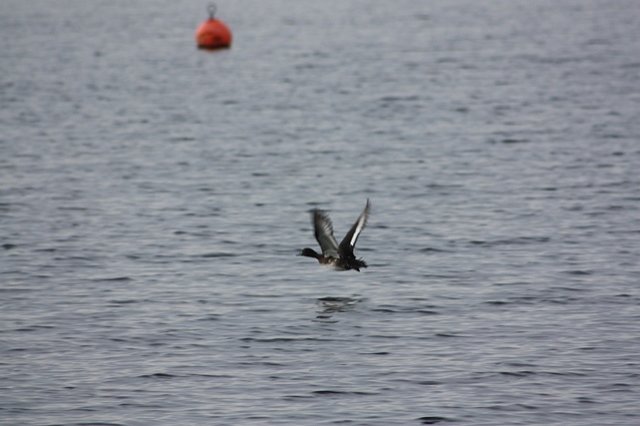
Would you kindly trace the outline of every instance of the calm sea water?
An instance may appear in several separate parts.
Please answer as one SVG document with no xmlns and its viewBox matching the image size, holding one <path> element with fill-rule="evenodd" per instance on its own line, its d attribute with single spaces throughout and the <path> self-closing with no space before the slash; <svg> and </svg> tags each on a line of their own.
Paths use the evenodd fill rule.
<svg viewBox="0 0 640 426">
<path fill-rule="evenodd" d="M 196 50 L 192 34 L 206 15 L 206 4 L 194 1 L 3 1 L 0 5 L 0 424 L 13 425 L 219 425 L 284 424 L 639 425 L 640 413 L 640 1 L 349 1 L 230 1 L 218 3 L 218 14 L 234 31 L 233 49 L 214 53 Z M 296 254 L 301 247 L 315 246 L 308 210 L 317 207 L 329 210 L 339 239 L 362 209 L 370 197 L 373 211 L 356 250 L 371 266 L 361 272 L 334 272 Z"/>
</svg>

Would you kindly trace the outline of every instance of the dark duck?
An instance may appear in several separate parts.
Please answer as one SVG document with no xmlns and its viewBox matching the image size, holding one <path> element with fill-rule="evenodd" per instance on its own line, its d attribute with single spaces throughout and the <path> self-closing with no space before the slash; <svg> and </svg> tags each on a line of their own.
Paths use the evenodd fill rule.
<svg viewBox="0 0 640 426">
<path fill-rule="evenodd" d="M 315 258 L 321 264 L 333 266 L 336 270 L 349 270 L 354 269 L 358 271 L 362 268 L 368 267 L 364 260 L 356 258 L 353 251 L 358 238 L 367 223 L 370 209 L 370 203 L 368 198 L 365 207 L 361 214 L 340 243 L 338 244 L 333 234 L 333 227 L 330 219 L 326 212 L 318 209 L 311 210 L 312 221 L 314 228 L 314 235 L 322 250 L 321 254 L 310 248 L 304 248 L 299 255 Z"/>
</svg>

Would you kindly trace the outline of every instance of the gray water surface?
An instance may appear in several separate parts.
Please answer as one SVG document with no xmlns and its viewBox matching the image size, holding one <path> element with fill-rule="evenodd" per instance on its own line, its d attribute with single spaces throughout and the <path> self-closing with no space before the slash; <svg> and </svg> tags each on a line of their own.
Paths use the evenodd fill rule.
<svg viewBox="0 0 640 426">
<path fill-rule="evenodd" d="M 639 425 L 640 417 L 640 2 L 636 1 L 324 1 L 241 1 L 218 3 L 218 14 L 235 33 L 232 49 L 214 53 L 196 50 L 192 33 L 207 14 L 202 2 L 5 1 L 0 3 L 0 421 L 3 425 L 336 425 L 449 424 L 464 425 Z M 304 246 L 316 247 L 308 211 L 314 207 L 329 210 L 339 240 L 370 198 L 373 211 L 355 252 L 370 264 L 363 272 L 335 272 L 295 253 Z"/>
</svg>

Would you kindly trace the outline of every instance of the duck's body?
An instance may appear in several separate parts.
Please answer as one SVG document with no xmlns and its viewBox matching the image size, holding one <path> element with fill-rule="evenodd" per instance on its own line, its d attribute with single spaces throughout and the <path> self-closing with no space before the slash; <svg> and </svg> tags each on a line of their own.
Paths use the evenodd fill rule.
<svg viewBox="0 0 640 426">
<path fill-rule="evenodd" d="M 304 248 L 299 254 L 303 256 L 315 258 L 320 264 L 333 266 L 337 270 L 347 270 L 354 269 L 358 272 L 360 268 L 368 267 L 364 260 L 356 258 L 353 252 L 355 245 L 360 234 L 366 225 L 369 213 L 370 205 L 368 198 L 365 208 L 339 245 L 333 234 L 333 227 L 330 219 L 324 211 L 316 209 L 312 210 L 312 222 L 314 226 L 314 235 L 322 250 L 321 254 L 310 248 Z"/>
</svg>

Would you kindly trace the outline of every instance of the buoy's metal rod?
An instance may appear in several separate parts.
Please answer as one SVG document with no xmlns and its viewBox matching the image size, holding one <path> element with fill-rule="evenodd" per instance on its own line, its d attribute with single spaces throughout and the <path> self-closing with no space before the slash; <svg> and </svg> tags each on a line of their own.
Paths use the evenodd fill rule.
<svg viewBox="0 0 640 426">
<path fill-rule="evenodd" d="M 209 13 L 209 19 L 214 19 L 215 13 L 217 9 L 217 7 L 215 3 L 210 3 L 207 8 Z"/>
</svg>

